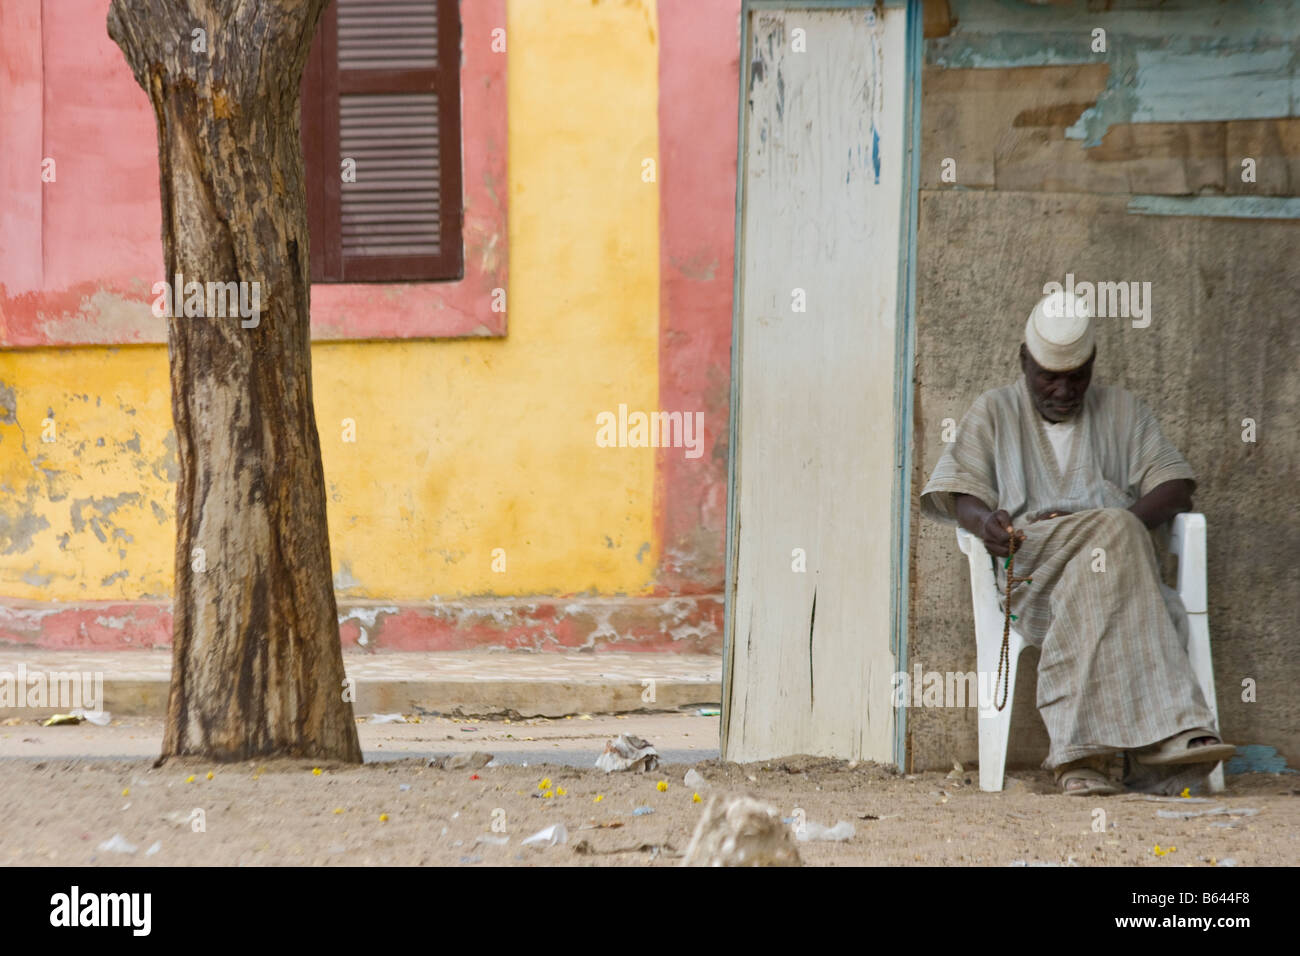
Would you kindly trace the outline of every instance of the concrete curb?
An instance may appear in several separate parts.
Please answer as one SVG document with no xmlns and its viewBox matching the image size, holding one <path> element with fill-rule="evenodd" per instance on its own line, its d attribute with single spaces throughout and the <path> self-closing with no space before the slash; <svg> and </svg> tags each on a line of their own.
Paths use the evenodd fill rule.
<svg viewBox="0 0 1300 956">
<path fill-rule="evenodd" d="M 354 710 L 357 716 L 379 713 L 435 713 L 471 716 L 513 712 L 523 717 L 560 717 L 571 714 L 615 714 L 645 711 L 668 711 L 701 706 L 717 706 L 722 694 L 719 681 L 656 679 L 653 701 L 642 698 L 646 691 L 640 682 L 622 681 L 603 682 L 526 679 L 458 680 L 360 679 L 356 680 Z M 169 679 L 116 678 L 106 675 L 103 686 L 103 708 L 115 716 L 165 716 L 169 689 Z M 0 718 L 43 717 L 58 712 L 58 707 L 0 707 Z"/>
</svg>

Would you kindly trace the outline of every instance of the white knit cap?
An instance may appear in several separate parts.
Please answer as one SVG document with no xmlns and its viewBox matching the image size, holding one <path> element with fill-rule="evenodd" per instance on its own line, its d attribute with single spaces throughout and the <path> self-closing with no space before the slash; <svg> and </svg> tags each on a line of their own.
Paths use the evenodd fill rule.
<svg viewBox="0 0 1300 956">
<path fill-rule="evenodd" d="M 1040 301 L 1031 313 L 1025 327 L 1025 342 L 1030 353 L 1039 366 L 1050 371 L 1063 371 L 1075 369 L 1085 364 L 1091 356 L 1094 348 L 1093 313 L 1083 296 L 1053 290 Z"/>
</svg>

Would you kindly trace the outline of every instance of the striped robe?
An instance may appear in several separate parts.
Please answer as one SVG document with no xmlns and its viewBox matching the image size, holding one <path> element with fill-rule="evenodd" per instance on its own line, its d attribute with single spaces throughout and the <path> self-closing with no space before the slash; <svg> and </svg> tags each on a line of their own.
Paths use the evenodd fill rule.
<svg viewBox="0 0 1300 956">
<path fill-rule="evenodd" d="M 1083 757 L 1141 748 L 1186 730 L 1216 726 L 1193 674 L 1186 652 L 1186 614 L 1176 593 L 1161 584 L 1151 533 L 1127 507 L 1165 481 L 1194 478 L 1186 460 L 1163 435 L 1150 409 L 1132 394 L 1118 387 L 1092 384 L 1077 417 L 1073 445 L 1064 470 L 1059 465 L 1023 377 L 1016 384 L 984 392 L 971 406 L 921 494 L 922 513 L 938 520 L 956 523 L 954 493 L 970 493 L 994 510 L 1005 509 L 1026 538 L 1016 551 L 1015 573 L 1033 579 L 1012 589 L 1012 607 L 1018 632 L 1040 649 L 1037 701 L 1052 743 L 1045 767 L 1053 768 Z M 1070 511 L 1067 517 L 1031 523 L 1028 516 L 1047 510 Z M 1002 560 L 997 560 L 1000 587 L 1006 587 Z"/>
</svg>

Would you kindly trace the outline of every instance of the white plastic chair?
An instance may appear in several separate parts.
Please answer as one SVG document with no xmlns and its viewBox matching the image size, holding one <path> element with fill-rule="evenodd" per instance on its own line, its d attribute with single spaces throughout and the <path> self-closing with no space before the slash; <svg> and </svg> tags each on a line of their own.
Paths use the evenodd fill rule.
<svg viewBox="0 0 1300 956">
<path fill-rule="evenodd" d="M 1189 660 L 1218 730 L 1218 716 L 1209 639 L 1206 573 L 1206 519 L 1202 513 L 1183 513 L 1174 518 L 1169 551 L 1178 558 L 1178 592 L 1189 616 Z M 981 540 L 960 528 L 956 529 L 959 547 L 968 556 L 977 645 L 977 666 L 981 681 L 992 680 L 998 669 L 1004 623 L 993 562 Z M 980 790 L 1002 791 L 1018 661 L 1026 642 L 1013 626 L 1010 632 L 1007 704 L 1000 713 L 994 700 L 980 700 L 979 743 Z M 1222 762 L 1208 776 L 1211 792 L 1224 790 L 1224 774 Z"/>
</svg>

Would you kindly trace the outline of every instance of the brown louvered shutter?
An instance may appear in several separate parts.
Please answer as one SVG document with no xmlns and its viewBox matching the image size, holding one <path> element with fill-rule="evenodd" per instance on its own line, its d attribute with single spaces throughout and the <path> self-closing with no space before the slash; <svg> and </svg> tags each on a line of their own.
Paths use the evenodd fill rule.
<svg viewBox="0 0 1300 956">
<path fill-rule="evenodd" d="M 459 93 L 460 27 L 457 0 L 335 0 L 323 16 L 303 81 L 303 136 L 312 247 L 312 281 L 380 281 L 456 279 L 463 276 Z M 342 181 L 342 162 L 355 162 L 355 181 Z"/>
</svg>

